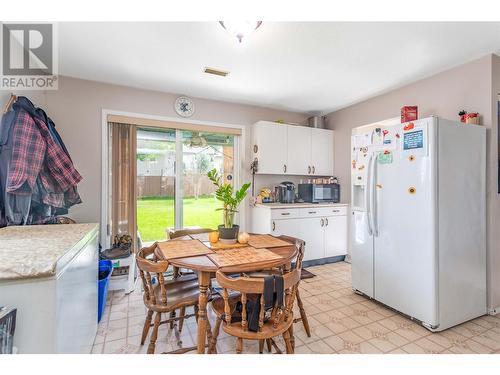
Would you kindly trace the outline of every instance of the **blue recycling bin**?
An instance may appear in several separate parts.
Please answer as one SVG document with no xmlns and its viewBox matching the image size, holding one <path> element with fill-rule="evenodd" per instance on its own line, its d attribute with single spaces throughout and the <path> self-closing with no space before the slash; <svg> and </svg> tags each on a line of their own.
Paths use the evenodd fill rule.
<svg viewBox="0 0 500 375">
<path fill-rule="evenodd" d="M 98 292 L 98 323 L 101 319 L 106 305 L 107 294 L 109 285 L 109 281 L 113 270 L 113 265 L 111 260 L 99 260 L 99 269 Z"/>
</svg>

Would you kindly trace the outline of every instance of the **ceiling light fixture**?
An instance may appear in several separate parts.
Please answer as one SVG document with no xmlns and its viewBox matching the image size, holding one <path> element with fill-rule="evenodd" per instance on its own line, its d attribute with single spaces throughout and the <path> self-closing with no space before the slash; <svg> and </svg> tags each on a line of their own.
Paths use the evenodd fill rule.
<svg viewBox="0 0 500 375">
<path fill-rule="evenodd" d="M 243 39 L 248 37 L 251 33 L 261 26 L 262 21 L 219 21 L 220 25 L 230 34 L 238 39 L 239 43 L 241 43 Z"/>
<path fill-rule="evenodd" d="M 204 73 L 211 74 L 219 76 L 226 77 L 229 73 L 229 72 L 214 68 L 205 67 L 204 72 Z"/>
</svg>

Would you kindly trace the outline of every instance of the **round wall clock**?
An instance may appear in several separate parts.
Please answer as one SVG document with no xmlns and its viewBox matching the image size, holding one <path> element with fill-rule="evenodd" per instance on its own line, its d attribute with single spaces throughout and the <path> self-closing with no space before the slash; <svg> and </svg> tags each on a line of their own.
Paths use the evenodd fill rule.
<svg viewBox="0 0 500 375">
<path fill-rule="evenodd" d="M 195 110 L 194 102 L 190 98 L 183 96 L 181 96 L 176 99 L 174 106 L 175 110 L 177 114 L 183 117 L 189 117 L 193 115 Z"/>
</svg>

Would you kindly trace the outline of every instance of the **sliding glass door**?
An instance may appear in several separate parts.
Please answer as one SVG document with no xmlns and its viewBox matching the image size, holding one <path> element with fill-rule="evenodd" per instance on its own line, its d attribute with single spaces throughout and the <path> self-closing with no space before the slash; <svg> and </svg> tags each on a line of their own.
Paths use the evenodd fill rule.
<svg viewBox="0 0 500 375">
<path fill-rule="evenodd" d="M 225 182 L 233 183 L 234 179 L 235 135 L 175 129 L 144 127 L 136 127 L 136 209 L 138 234 L 143 243 L 147 244 L 151 242 L 165 239 L 169 228 L 203 227 L 216 229 L 222 221 L 221 211 L 216 210 L 221 206 L 214 196 L 215 188 L 206 175 L 209 170 L 216 168 L 224 178 Z"/>
<path fill-rule="evenodd" d="M 222 221 L 222 212 L 215 210 L 221 206 L 214 196 L 215 188 L 207 176 L 208 171 L 215 168 L 224 176 L 225 182 L 233 183 L 234 177 L 234 136 L 222 134 L 187 131 L 182 131 L 182 176 L 183 180 L 182 201 L 182 227 L 189 227 L 196 226 L 216 229 Z"/>
<path fill-rule="evenodd" d="M 165 238 L 165 229 L 175 226 L 175 198 L 176 160 L 176 129 L 163 129 L 137 128 L 137 149 L 136 153 L 137 173 L 137 224 L 140 237 L 143 242 L 155 241 Z"/>
</svg>

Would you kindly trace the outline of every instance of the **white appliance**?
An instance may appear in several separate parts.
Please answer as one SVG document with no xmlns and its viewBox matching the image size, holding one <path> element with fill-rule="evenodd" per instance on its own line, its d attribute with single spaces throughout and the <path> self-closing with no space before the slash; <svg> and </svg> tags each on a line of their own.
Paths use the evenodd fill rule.
<svg viewBox="0 0 500 375">
<path fill-rule="evenodd" d="M 484 127 L 455 122 L 435 117 L 431 117 L 412 122 L 389 126 L 374 125 L 352 129 L 352 164 L 351 175 L 352 209 L 351 241 L 352 245 L 352 281 L 353 289 L 411 317 L 432 331 L 440 331 L 476 317 L 486 314 L 486 181 L 486 132 Z"/>
</svg>

